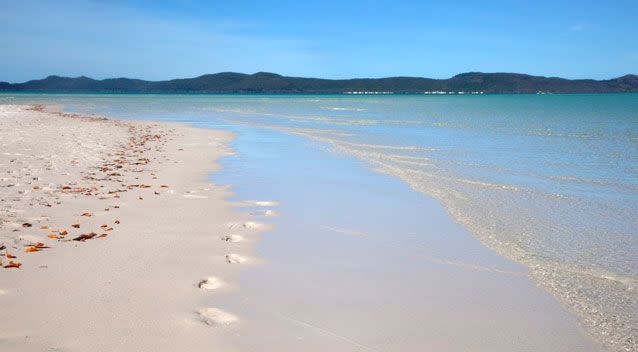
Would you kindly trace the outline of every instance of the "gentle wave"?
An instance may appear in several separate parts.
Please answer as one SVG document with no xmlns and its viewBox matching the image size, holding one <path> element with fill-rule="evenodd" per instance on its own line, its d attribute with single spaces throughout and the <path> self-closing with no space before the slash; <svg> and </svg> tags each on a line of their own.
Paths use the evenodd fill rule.
<svg viewBox="0 0 638 352">
<path fill-rule="evenodd" d="M 361 108 L 347 107 L 322 107 L 322 109 L 336 111 L 353 111 L 358 112 L 367 111 L 368 109 Z"/>
</svg>

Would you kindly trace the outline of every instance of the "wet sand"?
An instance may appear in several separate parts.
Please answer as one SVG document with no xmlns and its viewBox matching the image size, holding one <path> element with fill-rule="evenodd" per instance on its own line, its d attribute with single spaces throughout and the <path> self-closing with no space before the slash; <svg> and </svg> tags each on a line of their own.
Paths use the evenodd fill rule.
<svg viewBox="0 0 638 352">
<path fill-rule="evenodd" d="M 266 264 L 243 271 L 240 276 L 241 290 L 231 295 L 220 297 L 216 302 L 246 317 L 239 328 L 239 334 L 226 337 L 241 351 L 500 351 L 602 351 L 601 347 L 590 338 L 574 316 L 553 297 L 533 283 L 526 268 L 502 257 L 487 248 L 451 218 L 442 205 L 434 199 L 415 192 L 402 182 L 388 175 L 372 172 L 368 165 L 296 136 L 270 129 L 243 127 L 232 145 L 237 155 L 224 159 L 224 168 L 212 177 L 220 183 L 233 182 L 237 200 L 252 196 L 266 199 L 277 198 L 280 216 L 267 220 L 275 225 L 275 231 L 266 234 L 257 247 L 257 254 Z"/>
</svg>

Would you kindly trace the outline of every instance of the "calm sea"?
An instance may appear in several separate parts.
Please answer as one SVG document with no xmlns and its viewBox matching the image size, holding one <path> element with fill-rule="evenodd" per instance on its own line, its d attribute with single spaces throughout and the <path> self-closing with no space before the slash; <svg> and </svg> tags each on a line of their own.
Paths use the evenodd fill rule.
<svg viewBox="0 0 638 352">
<path fill-rule="evenodd" d="M 618 349 L 636 350 L 638 323 L 638 94 L 560 95 L 404 96 L 158 95 L 56 95 L 2 94 L 0 103 L 57 102 L 69 110 L 136 118 L 157 118 L 190 122 L 215 121 L 219 125 L 248 126 L 278 131 L 311 140 L 334 152 L 364 161 L 371 169 L 399 179 L 416 191 L 438 199 L 455 220 L 464 226 L 485 245 L 503 256 L 525 265 L 538 285 L 550 292 L 579 317 L 593 335 Z"/>
</svg>

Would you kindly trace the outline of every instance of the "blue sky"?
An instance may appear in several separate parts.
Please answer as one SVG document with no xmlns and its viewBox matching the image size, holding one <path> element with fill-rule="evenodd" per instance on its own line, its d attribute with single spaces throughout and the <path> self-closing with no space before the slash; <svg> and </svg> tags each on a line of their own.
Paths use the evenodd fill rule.
<svg viewBox="0 0 638 352">
<path fill-rule="evenodd" d="M 101 78 L 122 76 L 156 80 L 192 76 L 223 71 L 252 72 L 267 71 L 288 75 L 333 78 L 401 76 L 420 76 L 444 78 L 466 71 L 501 72 L 518 72 L 538 75 L 604 79 L 638 72 L 638 1 L 433 1 L 241 1 L 61 1 L 0 0 L 0 81 L 16 82 L 43 77 L 52 74 Z"/>
</svg>

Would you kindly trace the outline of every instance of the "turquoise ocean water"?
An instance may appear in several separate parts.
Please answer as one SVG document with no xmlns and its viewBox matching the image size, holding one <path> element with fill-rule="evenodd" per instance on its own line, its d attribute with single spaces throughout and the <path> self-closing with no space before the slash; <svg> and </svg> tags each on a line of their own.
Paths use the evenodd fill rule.
<svg viewBox="0 0 638 352">
<path fill-rule="evenodd" d="M 638 322 L 638 94 L 563 95 L 403 96 L 159 95 L 1 94 L 0 103 L 57 102 L 67 110 L 110 115 L 127 118 L 150 118 L 183 121 L 214 127 L 254 128 L 275 131 L 315 142 L 333 152 L 359 160 L 372 169 L 400 180 L 416 192 L 432 196 L 441 203 L 452 217 L 485 245 L 503 256 L 525 265 L 536 283 L 549 292 L 579 317 L 591 334 L 616 350 L 637 350 Z"/>
</svg>

